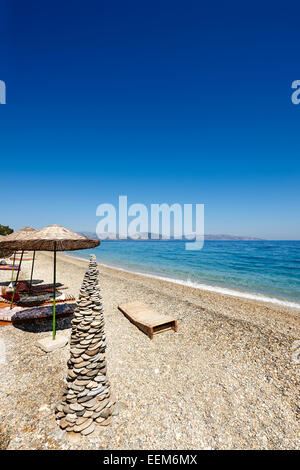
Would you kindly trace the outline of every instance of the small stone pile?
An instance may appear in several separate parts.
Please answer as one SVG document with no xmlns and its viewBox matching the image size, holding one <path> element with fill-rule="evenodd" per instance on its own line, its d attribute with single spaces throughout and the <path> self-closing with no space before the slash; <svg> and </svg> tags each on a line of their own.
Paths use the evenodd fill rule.
<svg viewBox="0 0 300 470">
<path fill-rule="evenodd" d="M 62 401 L 56 407 L 56 417 L 61 428 L 69 432 L 74 432 L 88 435 L 95 430 L 96 423 L 105 426 L 109 424 L 115 403 L 110 397 L 110 385 L 106 376 L 106 366 L 105 353 L 106 343 L 104 329 L 104 322 L 98 278 L 98 270 L 95 256 L 91 255 L 89 266 L 84 278 L 79 297 L 78 305 L 74 312 L 74 317 L 72 321 L 70 352 L 70 358 L 68 362 L 68 372 L 66 380 L 66 387 Z"/>
</svg>

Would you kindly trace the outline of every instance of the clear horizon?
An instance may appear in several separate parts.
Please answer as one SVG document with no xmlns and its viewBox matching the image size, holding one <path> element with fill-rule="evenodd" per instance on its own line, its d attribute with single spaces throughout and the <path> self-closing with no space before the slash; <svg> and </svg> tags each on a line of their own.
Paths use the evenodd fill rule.
<svg viewBox="0 0 300 470">
<path fill-rule="evenodd" d="M 119 194 L 127 194 L 130 203 L 205 203 L 205 233 L 255 237 L 270 240 L 300 240 L 300 219 L 299 215 L 300 185 L 299 134 L 300 106 L 292 103 L 292 82 L 300 78 L 298 61 L 300 40 L 298 20 L 299 5 L 294 1 L 288 10 L 276 1 L 269 5 L 256 2 L 247 5 L 234 2 L 205 5 L 195 1 L 170 1 L 145 3 L 136 1 L 107 3 L 92 1 L 63 4 L 55 0 L 48 5 L 34 0 L 28 4 L 4 1 L 0 22 L 0 50 L 2 59 L 0 77 L 6 84 L 6 104 L 0 104 L 1 154 L 1 224 L 17 229 L 29 225 L 39 228 L 56 223 L 77 231 L 96 231 L 96 207 L 102 203 L 116 204 Z"/>
</svg>

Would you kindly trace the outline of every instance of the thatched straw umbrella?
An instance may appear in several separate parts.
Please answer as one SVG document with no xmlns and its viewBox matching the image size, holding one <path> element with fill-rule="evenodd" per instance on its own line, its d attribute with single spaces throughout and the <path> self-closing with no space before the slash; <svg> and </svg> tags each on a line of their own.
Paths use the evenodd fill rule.
<svg viewBox="0 0 300 470">
<path fill-rule="evenodd" d="M 6 238 L 6 236 L 2 235 L 0 235 L 0 241 Z M 6 256 L 2 256 L 3 258 Z"/>
<path fill-rule="evenodd" d="M 13 279 L 14 269 L 16 258 L 16 252 L 19 248 L 15 248 L 15 244 L 17 244 L 17 242 L 22 241 L 31 237 L 33 233 L 37 232 L 37 230 L 32 227 L 25 227 L 21 229 L 8 235 L 1 238 L 0 241 L 0 247 L 2 247 L 4 243 L 5 244 L 10 244 L 10 249 L 12 249 L 13 247 L 14 253 L 13 264 L 12 275 L 11 282 Z M 19 274 L 21 267 L 23 256 L 24 249 L 22 251 L 20 259 L 19 268 L 17 272 L 16 280 L 16 284 L 18 282 Z M 34 259 L 33 257 L 32 272 L 33 274 L 33 269 Z M 13 299 L 12 297 L 12 301 L 13 303 Z M 34 256 L 35 258 L 35 253 Z"/>
<path fill-rule="evenodd" d="M 2 258 L 6 258 L 10 257 L 13 253 L 13 251 L 2 250 L 1 249 L 0 254 Z M 6 239 L 7 235 L 0 235 L 0 241 Z"/>
<path fill-rule="evenodd" d="M 24 250 L 43 251 L 54 251 L 54 277 L 53 316 L 53 339 L 55 339 L 55 308 L 56 286 L 56 251 L 69 251 L 92 248 L 100 245 L 100 240 L 89 239 L 84 236 L 71 231 L 66 228 L 59 225 L 50 225 L 38 231 L 27 233 L 23 232 L 23 236 L 13 240 L 6 237 L 6 240 L 0 240 L 0 248 L 13 248 L 16 250 L 22 250 L 22 254 Z"/>
</svg>

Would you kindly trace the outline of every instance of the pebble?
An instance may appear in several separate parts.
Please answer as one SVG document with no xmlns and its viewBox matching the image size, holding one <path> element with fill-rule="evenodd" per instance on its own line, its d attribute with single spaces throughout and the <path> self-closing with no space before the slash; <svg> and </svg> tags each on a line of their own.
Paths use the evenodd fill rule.
<svg viewBox="0 0 300 470">
<path fill-rule="evenodd" d="M 85 436 L 90 434 L 95 430 L 95 426 L 94 421 L 89 427 L 84 429 L 84 430 L 81 431 L 81 434 Z"/>
</svg>

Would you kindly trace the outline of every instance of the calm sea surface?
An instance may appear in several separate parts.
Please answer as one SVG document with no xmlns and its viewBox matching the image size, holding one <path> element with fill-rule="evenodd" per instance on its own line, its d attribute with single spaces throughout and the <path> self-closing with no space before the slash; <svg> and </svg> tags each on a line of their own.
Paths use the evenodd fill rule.
<svg viewBox="0 0 300 470">
<path fill-rule="evenodd" d="M 176 242 L 122 241 L 103 241 L 100 246 L 93 250 L 86 250 L 79 252 L 69 252 L 75 257 L 88 258 L 90 254 L 94 253 L 100 263 L 144 274 L 157 276 L 203 289 L 228 293 L 232 295 L 241 295 L 250 298 L 272 297 L 275 303 L 295 302 L 300 305 L 300 241 L 264 241 L 254 242 L 244 241 L 232 242 L 206 241 L 202 250 L 198 251 L 185 251 L 185 243 L 180 241 Z"/>
</svg>

